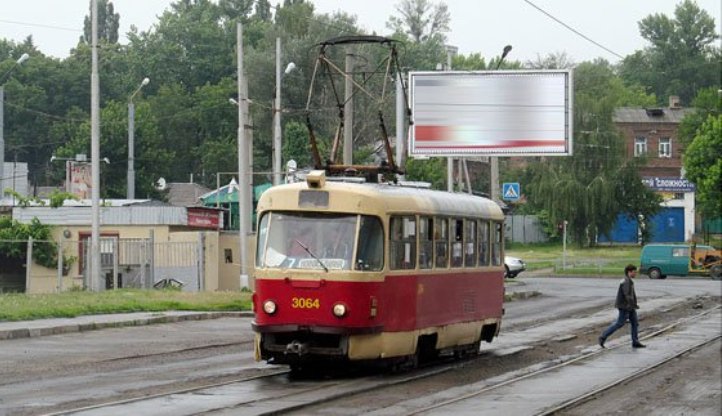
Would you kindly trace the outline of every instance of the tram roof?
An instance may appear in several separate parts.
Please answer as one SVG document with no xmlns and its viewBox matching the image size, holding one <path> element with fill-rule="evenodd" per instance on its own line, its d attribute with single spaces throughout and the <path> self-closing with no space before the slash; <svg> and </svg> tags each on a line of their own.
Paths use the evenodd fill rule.
<svg viewBox="0 0 722 416">
<path fill-rule="evenodd" d="M 329 208 L 314 208 L 301 210 L 345 212 L 374 212 L 378 214 L 384 212 L 433 214 L 438 215 L 483 217 L 503 221 L 504 215 L 499 205 L 489 199 L 464 193 L 454 193 L 389 184 L 353 183 L 328 181 L 320 188 L 312 188 L 305 182 L 276 186 L 268 189 L 262 196 L 258 205 L 259 211 L 271 209 L 278 210 L 299 210 L 298 204 L 300 191 L 306 190 L 329 191 Z"/>
</svg>

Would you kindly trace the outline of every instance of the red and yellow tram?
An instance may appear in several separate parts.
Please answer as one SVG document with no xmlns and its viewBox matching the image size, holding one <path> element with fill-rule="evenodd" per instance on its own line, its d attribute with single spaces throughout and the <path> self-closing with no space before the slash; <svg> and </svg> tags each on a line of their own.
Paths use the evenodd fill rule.
<svg viewBox="0 0 722 416">
<path fill-rule="evenodd" d="M 278 364 L 289 364 L 294 368 L 318 361 L 344 361 L 383 360 L 415 363 L 419 357 L 433 356 L 441 352 L 478 352 L 480 341 L 490 342 L 499 332 L 503 311 L 503 213 L 496 203 L 481 197 L 385 184 L 373 184 L 327 181 L 323 171 L 312 171 L 305 182 L 272 187 L 263 194 L 258 205 L 258 229 L 253 303 L 256 359 Z"/>
</svg>

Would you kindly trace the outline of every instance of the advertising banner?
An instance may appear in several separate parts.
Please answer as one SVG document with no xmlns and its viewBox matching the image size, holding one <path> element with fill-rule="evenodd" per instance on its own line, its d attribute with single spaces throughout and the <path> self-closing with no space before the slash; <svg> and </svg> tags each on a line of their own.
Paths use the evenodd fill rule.
<svg viewBox="0 0 722 416">
<path fill-rule="evenodd" d="M 572 74 L 570 70 L 552 70 L 518 71 L 443 72 L 409 72 L 412 119 L 409 135 L 409 155 L 414 156 L 539 156 L 568 155 L 572 154 Z"/>
</svg>

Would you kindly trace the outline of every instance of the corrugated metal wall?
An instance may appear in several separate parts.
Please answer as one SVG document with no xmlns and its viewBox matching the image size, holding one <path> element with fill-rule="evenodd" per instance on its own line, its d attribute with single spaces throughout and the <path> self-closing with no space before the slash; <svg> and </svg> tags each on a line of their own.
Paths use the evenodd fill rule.
<svg viewBox="0 0 722 416">
<path fill-rule="evenodd" d="M 511 242 L 520 243 L 539 243 L 548 241 L 547 235 L 545 234 L 537 216 L 533 215 L 507 215 L 505 219 L 505 226 L 506 240 Z"/>
</svg>

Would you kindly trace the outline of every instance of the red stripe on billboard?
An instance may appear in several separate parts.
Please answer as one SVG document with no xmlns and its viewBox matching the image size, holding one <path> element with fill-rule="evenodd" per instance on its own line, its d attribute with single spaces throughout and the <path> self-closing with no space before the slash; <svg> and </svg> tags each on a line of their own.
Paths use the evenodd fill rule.
<svg viewBox="0 0 722 416">
<path fill-rule="evenodd" d="M 430 125 L 426 126 L 418 125 L 420 126 L 414 126 L 415 132 L 415 141 L 442 141 L 450 136 L 448 127 L 442 126 L 434 126 Z"/>
</svg>

